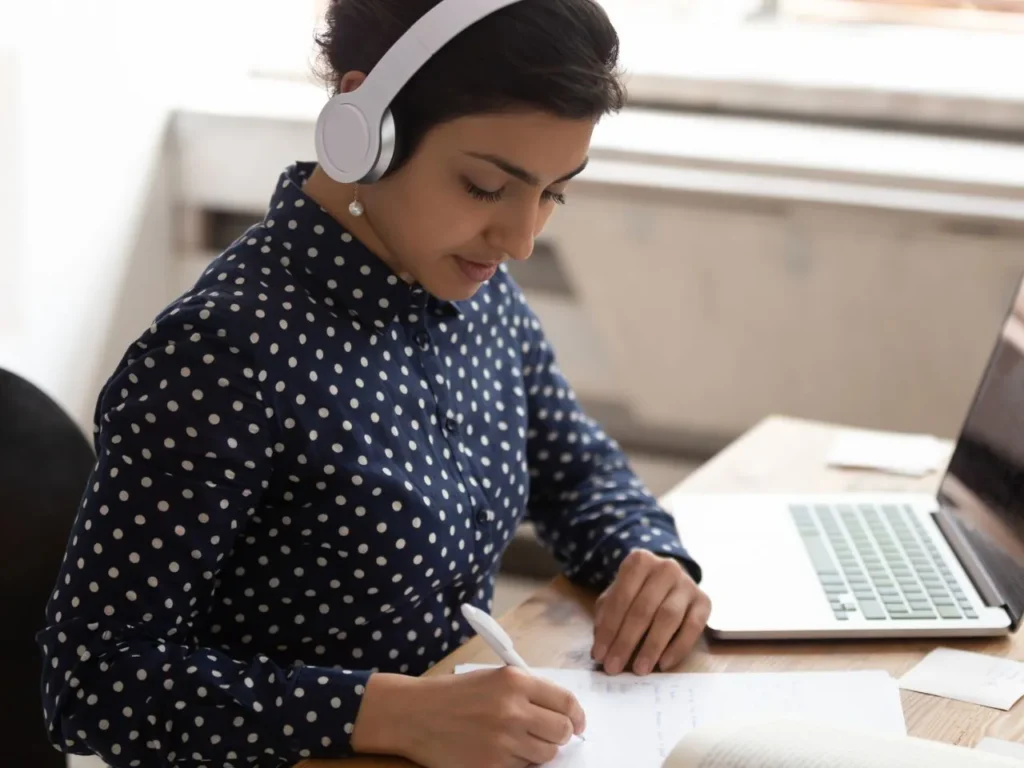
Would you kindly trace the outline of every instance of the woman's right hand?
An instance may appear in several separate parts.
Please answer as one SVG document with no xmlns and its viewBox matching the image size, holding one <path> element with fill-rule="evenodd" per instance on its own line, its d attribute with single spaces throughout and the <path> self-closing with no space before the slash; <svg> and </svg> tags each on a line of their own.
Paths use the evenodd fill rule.
<svg viewBox="0 0 1024 768">
<path fill-rule="evenodd" d="M 508 666 L 454 675 L 405 679 L 399 683 L 388 676 L 375 675 L 369 680 L 353 737 L 355 751 L 386 752 L 400 755 L 426 768 L 519 768 L 547 763 L 555 757 L 559 747 L 584 731 L 585 717 L 582 708 L 572 693 L 550 682 Z M 390 747 L 374 743 L 373 734 L 386 725 Z M 366 738 L 360 738 L 360 724 Z"/>
</svg>

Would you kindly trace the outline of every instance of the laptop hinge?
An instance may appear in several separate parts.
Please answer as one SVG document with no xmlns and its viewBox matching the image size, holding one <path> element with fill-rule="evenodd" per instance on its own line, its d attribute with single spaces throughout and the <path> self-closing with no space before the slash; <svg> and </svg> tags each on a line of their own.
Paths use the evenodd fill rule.
<svg viewBox="0 0 1024 768">
<path fill-rule="evenodd" d="M 1007 602 L 991 579 L 949 508 L 941 507 L 933 514 L 937 524 L 985 603 L 991 607 L 1000 607 L 1007 608 Z"/>
</svg>

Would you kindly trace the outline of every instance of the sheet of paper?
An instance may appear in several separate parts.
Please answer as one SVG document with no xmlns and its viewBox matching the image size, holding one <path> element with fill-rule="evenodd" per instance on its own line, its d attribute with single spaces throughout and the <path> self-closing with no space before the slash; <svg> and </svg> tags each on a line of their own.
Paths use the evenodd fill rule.
<svg viewBox="0 0 1024 768">
<path fill-rule="evenodd" d="M 922 434 L 908 434 L 862 430 L 843 430 L 836 437 L 827 456 L 827 465 L 848 468 L 872 469 L 895 474 L 914 476 L 923 476 L 940 469 L 946 457 L 946 451 L 942 442 L 933 436 Z"/>
<path fill-rule="evenodd" d="M 976 750 L 1010 757 L 1014 757 L 1024 761 L 1024 743 L 1013 742 L 987 737 L 981 740 L 975 747 Z"/>
<path fill-rule="evenodd" d="M 1024 663 L 993 656 L 944 648 L 938 648 L 931 652 L 917 665 L 900 678 L 899 686 L 905 689 L 1008 711 L 1024 694 Z"/>
<path fill-rule="evenodd" d="M 883 671 L 842 672 L 658 674 L 641 677 L 627 674 L 612 676 L 599 672 L 553 669 L 533 669 L 535 673 L 575 693 L 587 716 L 586 742 L 572 740 L 549 765 L 559 768 L 659 768 L 677 743 L 690 729 L 703 725 L 768 715 L 798 717 L 806 721 L 857 726 L 900 735 L 906 732 L 897 682 Z M 480 665 L 457 666 L 456 674 L 484 667 Z"/>
</svg>

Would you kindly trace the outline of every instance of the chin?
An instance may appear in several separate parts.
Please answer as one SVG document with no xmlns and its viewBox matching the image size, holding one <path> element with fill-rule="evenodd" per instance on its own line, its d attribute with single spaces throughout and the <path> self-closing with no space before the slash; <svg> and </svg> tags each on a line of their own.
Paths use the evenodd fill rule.
<svg viewBox="0 0 1024 768">
<path fill-rule="evenodd" d="M 440 300 L 456 302 L 470 299 L 489 281 L 479 282 L 468 278 L 460 270 L 456 269 L 440 271 L 432 275 L 433 279 L 429 281 L 424 280 L 422 284 L 427 291 Z"/>
<path fill-rule="evenodd" d="M 470 299 L 479 291 L 483 284 L 479 283 L 469 283 L 463 282 L 460 284 L 455 284 L 449 283 L 438 286 L 435 288 L 428 288 L 428 291 L 440 300 L 453 302 L 464 301 Z"/>
</svg>

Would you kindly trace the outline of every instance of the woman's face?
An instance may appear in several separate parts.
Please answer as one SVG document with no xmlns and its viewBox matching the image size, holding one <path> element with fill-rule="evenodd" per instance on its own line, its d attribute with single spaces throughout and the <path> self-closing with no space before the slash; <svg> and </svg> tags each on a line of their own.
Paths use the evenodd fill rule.
<svg viewBox="0 0 1024 768">
<path fill-rule="evenodd" d="M 565 199 L 567 182 L 585 166 L 595 122 L 561 119 L 538 111 L 463 117 L 431 129 L 413 155 L 398 171 L 373 185 L 359 186 L 359 197 L 366 209 L 363 220 L 342 222 L 354 227 L 369 226 L 386 253 L 379 254 L 397 271 L 407 273 L 437 298 L 455 301 L 471 297 L 504 260 L 529 258 L 536 240 L 557 205 Z"/>
</svg>

